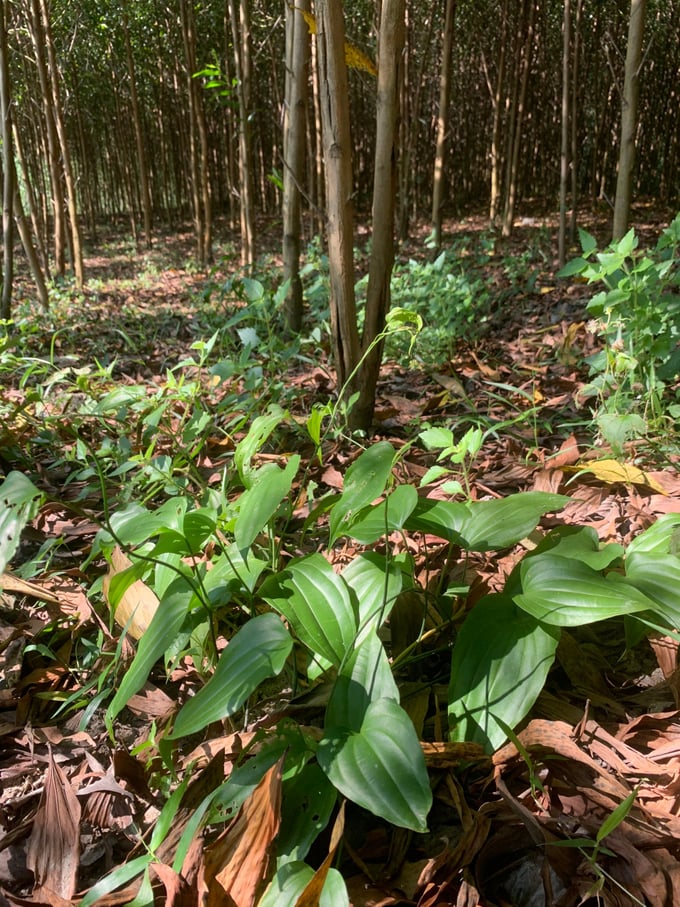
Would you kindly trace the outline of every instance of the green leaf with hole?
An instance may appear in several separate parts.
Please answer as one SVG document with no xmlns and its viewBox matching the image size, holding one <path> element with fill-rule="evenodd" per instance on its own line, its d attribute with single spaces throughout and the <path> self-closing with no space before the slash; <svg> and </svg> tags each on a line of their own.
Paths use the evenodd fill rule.
<svg viewBox="0 0 680 907">
<path fill-rule="evenodd" d="M 427 818 L 432 802 L 432 795 L 422 750 L 412 722 L 406 713 L 394 699 L 386 698 L 370 702 L 358 732 L 342 726 L 327 727 L 317 752 L 318 762 L 339 791 L 349 799 L 392 824 L 419 832 L 427 831 Z"/>
<path fill-rule="evenodd" d="M 480 743 L 491 754 L 507 740 L 506 727 L 514 728 L 526 715 L 542 689 L 548 672 L 553 663 L 559 638 L 559 629 L 542 625 L 530 615 L 520 611 L 506 595 L 491 595 L 479 601 L 467 617 L 456 640 L 452 657 L 448 707 L 450 736 L 453 741 Z"/>
<path fill-rule="evenodd" d="M 334 505 L 330 517 L 330 545 L 333 545 L 338 538 L 347 531 L 361 510 L 372 503 L 383 494 L 390 476 L 395 454 L 393 447 L 385 441 L 374 444 L 362 453 L 349 468 L 344 479 L 344 487 L 341 495 Z"/>
<path fill-rule="evenodd" d="M 619 575 L 614 573 L 604 576 L 586 564 L 574 559 L 561 557 L 548 553 L 525 559 L 520 568 L 522 592 L 514 596 L 514 603 L 538 620 L 556 626 L 579 626 L 616 616 L 620 616 L 654 609 L 655 602 Z"/>
<path fill-rule="evenodd" d="M 213 675 L 205 686 L 192 698 L 187 701 L 178 714 L 171 737 L 175 738 L 187 736 L 205 728 L 210 724 L 232 715 L 241 708 L 247 699 L 264 680 L 277 675 L 281 672 L 292 649 L 293 640 L 279 617 L 270 612 L 252 618 L 234 635 L 221 656 Z"/>
<path fill-rule="evenodd" d="M 268 579 L 261 589 L 262 598 L 286 618 L 296 635 L 311 651 L 338 666 L 352 647 L 357 633 L 357 619 L 348 589 L 343 579 L 336 574 L 321 554 L 311 554 L 292 563 L 277 575 Z"/>
</svg>

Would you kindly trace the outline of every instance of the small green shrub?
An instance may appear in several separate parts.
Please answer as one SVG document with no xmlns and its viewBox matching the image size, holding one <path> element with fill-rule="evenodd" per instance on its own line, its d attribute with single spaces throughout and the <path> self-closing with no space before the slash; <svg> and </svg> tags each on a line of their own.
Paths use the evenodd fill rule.
<svg viewBox="0 0 680 907">
<path fill-rule="evenodd" d="M 592 378 L 582 394 L 596 399 L 596 416 L 601 432 L 617 451 L 628 438 L 643 435 L 648 429 L 657 430 L 680 415 L 675 384 L 680 368 L 680 214 L 663 230 L 654 249 L 640 250 L 634 229 L 602 252 L 597 251 L 596 240 L 584 230 L 580 231 L 583 255 L 568 263 L 559 273 L 560 277 L 578 276 L 586 279 L 589 284 L 600 284 L 604 286 L 588 303 L 587 310 L 592 317 L 590 329 L 601 336 L 604 345 L 602 350 L 588 359 Z"/>
</svg>

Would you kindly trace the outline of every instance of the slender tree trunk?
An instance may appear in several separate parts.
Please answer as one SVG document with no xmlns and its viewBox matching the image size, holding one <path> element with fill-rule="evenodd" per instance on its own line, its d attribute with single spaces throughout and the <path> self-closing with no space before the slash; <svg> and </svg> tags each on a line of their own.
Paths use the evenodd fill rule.
<svg viewBox="0 0 680 907">
<path fill-rule="evenodd" d="M 130 89 L 130 96 L 137 154 L 137 163 L 141 194 L 144 229 L 145 247 L 150 250 L 152 244 L 152 207 L 148 167 L 141 114 L 136 81 L 136 73 L 129 31 L 129 24 L 127 12 L 127 7 L 123 4 L 121 20 L 125 44 L 126 59 Z"/>
<path fill-rule="evenodd" d="M 571 104 L 572 115 L 571 120 L 571 213 L 569 227 L 569 241 L 572 246 L 576 239 L 577 217 L 577 212 L 579 197 L 578 175 L 579 161 L 578 125 L 579 97 L 580 70 L 581 36 L 581 24 L 583 0 L 576 0 L 575 22 L 574 23 L 572 76 L 571 83 L 572 87 Z"/>
<path fill-rule="evenodd" d="M 442 56 L 440 77 L 439 112 L 437 123 L 437 131 L 433 183 L 432 210 L 432 237 L 435 245 L 438 249 L 441 244 L 442 220 L 442 211 L 444 200 L 444 177 L 446 161 L 447 137 L 449 118 L 449 103 L 451 90 L 452 68 L 452 55 L 455 13 L 458 0 L 447 0 L 446 5 L 445 23 L 442 44 Z"/>
<path fill-rule="evenodd" d="M 252 72 L 251 35 L 249 0 L 229 0 L 230 21 L 232 30 L 239 110 L 239 161 L 241 245 L 241 259 L 243 265 L 251 267 L 255 261 L 255 227 L 252 164 L 252 141 L 250 119 Z"/>
<path fill-rule="evenodd" d="M 571 40 L 571 0 L 564 0 L 563 21 L 562 81 L 561 110 L 561 143 L 560 166 L 560 214 L 558 240 L 558 259 L 560 268 L 564 266 L 566 259 L 567 233 L 567 196 L 569 180 L 569 137 L 570 87 L 569 83 Z"/>
<path fill-rule="evenodd" d="M 501 36 L 501 44 L 498 67 L 496 86 L 493 96 L 493 116 L 490 161 L 491 166 L 490 181 L 490 192 L 489 221 L 492 226 L 496 226 L 499 210 L 501 186 L 500 176 L 501 166 L 501 139 L 502 105 L 505 89 L 507 18 L 507 8 L 503 17 L 503 30 Z"/>
<path fill-rule="evenodd" d="M 315 0 L 317 34 L 316 38 L 319 88 L 325 174 L 332 342 L 338 387 L 344 386 L 359 362 L 360 346 L 357 325 L 353 253 L 353 187 L 348 85 L 344 49 L 345 37 L 342 3 L 338 0 Z M 356 381 L 348 389 L 354 390 Z"/>
<path fill-rule="evenodd" d="M 46 154 L 50 175 L 53 221 L 54 261 L 56 273 L 61 278 L 65 273 L 65 250 L 66 240 L 65 207 L 62 180 L 62 172 L 51 92 L 45 54 L 45 40 L 38 0 L 32 0 L 29 19 L 29 28 L 34 49 L 42 99 L 45 127 L 43 141 L 46 146 Z"/>
<path fill-rule="evenodd" d="M 289 284 L 285 302 L 285 316 L 288 329 L 292 332 L 298 332 L 302 326 L 303 305 L 302 284 L 299 273 L 300 255 L 301 207 L 301 187 L 304 181 L 305 167 L 307 86 L 308 76 L 309 41 L 307 25 L 300 11 L 309 12 L 309 0 L 297 0 L 298 7 L 294 8 L 286 4 L 286 65 L 283 140 L 283 199 L 282 203 L 283 225 L 283 277 Z"/>
<path fill-rule="evenodd" d="M 613 240 L 620 239 L 627 231 L 629 222 L 635 154 L 635 137 L 637 126 L 637 116 L 639 93 L 639 71 L 641 60 L 646 0 L 631 0 L 628 36 L 622 104 L 620 148 L 613 223 Z"/>
<path fill-rule="evenodd" d="M 396 168 L 396 151 L 398 132 L 400 69 L 405 37 L 405 0 L 383 0 L 379 34 L 376 141 L 372 214 L 372 234 L 365 318 L 362 340 L 363 358 L 360 369 L 359 397 L 350 414 L 350 427 L 368 431 L 374 415 L 376 390 L 382 356 L 383 343 L 370 347 L 383 330 L 390 303 L 390 285 L 394 259 L 394 248 Z"/>
<path fill-rule="evenodd" d="M 208 170 L 208 156 L 207 137 L 201 84 L 193 77 L 197 71 L 195 26 L 193 11 L 193 0 L 183 0 L 181 5 L 182 17 L 182 32 L 187 70 L 186 74 L 190 124 L 189 133 L 191 164 L 191 189 L 198 259 L 202 266 L 212 259 L 212 225 L 210 185 Z"/>
<path fill-rule="evenodd" d="M 15 190 L 15 169 L 13 153 L 9 74 L 7 36 L 7 23 L 8 15 L 7 0 L 0 0 L 0 135 L 2 143 L 3 193 L 2 201 L 3 205 L 2 218 L 3 246 L 2 293 L 0 299 L 0 317 L 5 320 L 10 319 L 12 296 L 14 262 L 13 251 L 14 230 L 13 209 Z"/>
<path fill-rule="evenodd" d="M 30 181 L 29 172 L 16 124 L 12 123 L 12 128 L 14 143 L 14 148 L 29 208 L 29 214 L 34 240 L 34 246 L 41 272 L 45 281 L 50 279 L 49 261 L 44 240 L 45 229 L 38 216 L 34 190 Z M 18 180 L 14 188 L 18 196 Z M 21 207 L 21 218 L 25 218 L 22 205 Z"/>
<path fill-rule="evenodd" d="M 76 288 L 82 289 L 84 282 L 84 274 L 82 250 L 75 184 L 72 168 L 70 152 L 65 127 L 59 86 L 60 82 L 60 74 L 53 45 L 47 0 L 39 0 L 39 4 L 47 55 L 47 62 L 55 127 L 60 149 L 66 192 L 66 200 L 69 219 L 69 228 L 68 235 Z"/>
<path fill-rule="evenodd" d="M 517 194 L 518 180 L 518 168 L 522 137 L 522 130 L 525 111 L 528 81 L 534 40 L 534 26 L 535 0 L 528 0 L 528 19 L 526 32 L 523 42 L 523 53 L 520 63 L 520 83 L 518 89 L 513 125 L 510 155 L 508 163 L 506 194 L 506 199 L 503 218 L 502 235 L 508 237 L 512 234 L 514 219 L 514 212 Z"/>
</svg>

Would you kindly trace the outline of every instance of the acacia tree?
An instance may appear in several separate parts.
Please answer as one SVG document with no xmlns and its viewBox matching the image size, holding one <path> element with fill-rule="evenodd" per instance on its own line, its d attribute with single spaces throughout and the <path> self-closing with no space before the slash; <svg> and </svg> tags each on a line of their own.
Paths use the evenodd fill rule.
<svg viewBox="0 0 680 907">
<path fill-rule="evenodd" d="M 0 137 L 2 141 L 2 162 L 3 174 L 2 197 L 3 260 L 2 291 L 0 299 L 0 318 L 9 319 L 11 311 L 11 301 L 13 278 L 13 209 L 15 189 L 15 175 L 13 153 L 7 43 L 7 0 L 0 0 Z"/>
<path fill-rule="evenodd" d="M 637 126 L 639 91 L 639 72 L 641 60 L 646 0 L 631 0 L 624 80 L 621 104 L 621 133 L 613 224 L 613 239 L 619 239 L 626 233 L 628 226 L 632 189 L 633 172 L 635 160 L 635 137 Z"/>
<path fill-rule="evenodd" d="M 394 257 L 395 152 L 399 98 L 399 66 L 404 40 L 405 0 L 383 0 L 380 23 L 376 147 L 374 160 L 373 227 L 366 307 L 363 333 L 359 338 L 354 287 L 352 178 L 352 156 L 345 56 L 345 37 L 342 4 L 326 0 L 317 0 L 316 7 L 319 86 L 326 185 L 331 317 L 333 348 L 339 387 L 347 384 L 350 393 L 357 391 L 357 397 L 349 415 L 349 428 L 367 431 L 373 418 L 377 380 L 381 358 L 381 344 L 375 342 L 383 329 L 390 301 L 390 281 Z"/>
<path fill-rule="evenodd" d="M 299 272 L 300 256 L 301 194 L 305 171 L 306 119 L 309 43 L 308 29 L 302 13 L 309 13 L 309 0 L 297 0 L 297 7 L 286 5 L 286 63 L 283 140 L 283 200 L 282 204 L 283 226 L 283 279 L 289 283 L 285 303 L 285 316 L 288 329 L 293 332 L 299 331 L 302 323 L 303 306 L 302 285 Z"/>
<path fill-rule="evenodd" d="M 251 22 L 249 4 L 250 0 L 228 0 L 230 22 L 233 40 L 234 62 L 237 83 L 239 155 L 239 186 L 241 241 L 241 261 L 243 265 L 252 266 L 255 260 L 255 219 L 253 185 L 253 168 L 251 114 L 252 71 Z"/>
<path fill-rule="evenodd" d="M 442 213 L 444 194 L 447 139 L 449 124 L 449 102 L 451 90 L 452 70 L 452 53 L 455 15 L 457 0 L 447 0 L 445 22 L 442 44 L 442 55 L 440 79 L 439 110 L 437 121 L 437 129 L 432 198 L 432 239 L 437 248 L 441 245 Z"/>
</svg>

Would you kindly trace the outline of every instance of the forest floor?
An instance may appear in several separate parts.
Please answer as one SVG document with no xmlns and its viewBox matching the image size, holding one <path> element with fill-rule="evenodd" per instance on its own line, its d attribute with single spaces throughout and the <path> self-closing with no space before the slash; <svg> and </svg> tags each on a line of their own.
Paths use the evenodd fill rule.
<svg viewBox="0 0 680 907">
<path fill-rule="evenodd" d="M 421 738 L 436 795 L 427 835 L 406 834 L 356 808 L 348 810 L 340 866 L 354 907 L 465 905 L 680 904 L 680 799 L 680 689 L 675 640 L 658 634 L 654 646 L 626 648 L 622 621 L 603 636 L 595 625 L 564 632 L 553 673 L 517 740 L 491 756 L 447 746 L 438 701 L 446 696 L 446 666 L 427 683 Z M 0 904 L 73 905 L 108 871 L 143 852 L 137 841 L 155 829 L 163 798 L 151 780 L 158 768 L 155 734 L 180 697 L 186 701 L 200 681 L 189 665 L 178 665 L 167 680 L 160 669 L 116 720 L 114 747 L 102 720 L 105 703 L 82 722 L 87 696 L 71 714 L 58 715 L 57 704 L 78 690 L 86 675 L 75 666 L 75 639 L 103 639 L 117 645 L 100 597 L 88 592 L 104 568 L 87 558 L 107 505 L 61 466 L 55 468 L 54 437 L 35 443 L 36 422 L 27 417 L 0 427 L 0 465 L 5 473 L 22 466 L 14 459 L 17 446 L 30 445 L 32 478 L 49 496 L 29 526 L 10 568 L 0 580 Z M 486 265 L 486 279 L 499 293 L 484 332 L 470 343 L 460 339 L 440 365 L 386 363 L 379 386 L 374 437 L 402 450 L 426 423 L 465 429 L 481 414 L 491 430 L 463 478 L 473 500 L 504 497 L 518 491 L 550 491 L 571 497 L 558 522 L 593 528 L 601 543 L 628 543 L 665 514 L 680 513 L 679 438 L 654 436 L 614 453 L 599 439 L 581 391 L 588 377 L 583 358 L 598 350 L 584 307 L 592 292 L 584 283 L 555 280 L 553 217 L 523 219 L 513 239 L 499 246 Z M 205 287 L 229 279 L 229 257 L 209 274 L 192 267 L 190 234 L 159 238 L 151 251 L 139 252 L 113 236 L 86 256 L 87 290 L 80 296 L 65 288 L 50 313 L 27 316 L 21 354 L 50 358 L 59 369 L 109 364 L 114 384 L 159 388 L 207 329 Z M 445 544 L 424 551 L 415 540 L 413 554 L 437 581 L 443 572 L 469 588 L 468 605 L 496 589 L 531 543 L 451 564 Z M 297 391 L 285 404 L 301 418 L 336 392 L 328 359 L 290 361 L 280 380 Z M 322 463 L 311 463 L 312 446 L 301 449 L 320 493 L 339 489 L 356 453 L 341 435 L 326 441 Z M 171 866 L 173 835 L 155 851 L 162 869 L 152 879 L 157 903 L 180 907 L 199 904 Z M 254 725 L 221 729 L 181 758 L 203 769 L 216 754 L 229 766 Z M 398 481 L 418 485 L 435 458 L 415 443 L 400 458 Z M 634 788 L 639 801 L 602 846 L 597 831 Z M 61 864 L 62 894 L 34 883 L 44 853 Z M 217 472 L 231 452 L 213 435 L 201 450 L 201 469 Z M 58 555 L 43 572 L 21 571 L 43 545 L 60 538 Z M 6 383 L 0 401 L 28 413 L 30 385 Z M 128 879 L 120 889 L 95 900 L 100 905 L 131 904 L 139 887 Z M 507 263 L 514 255 L 527 271 L 510 297 L 501 292 L 510 285 Z M 479 219 L 447 224 L 448 237 L 471 235 L 483 229 Z M 590 841 L 579 847 L 549 847 L 562 832 Z M 345 563 L 360 549 L 356 542 L 334 550 L 337 564 Z M 404 260 L 423 253 L 422 236 L 399 253 Z M 74 788 L 84 809 L 79 824 L 71 819 Z M 655 236 L 658 219 L 640 210 L 648 220 L 641 235 Z M 605 221 L 587 224 L 595 235 L 606 233 Z M 308 860 L 319 865 L 328 853 L 318 849 Z M 319 715 L 309 706 L 304 722 L 312 726 Z M 55 825 L 70 843 L 52 841 Z"/>
</svg>

